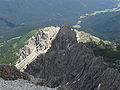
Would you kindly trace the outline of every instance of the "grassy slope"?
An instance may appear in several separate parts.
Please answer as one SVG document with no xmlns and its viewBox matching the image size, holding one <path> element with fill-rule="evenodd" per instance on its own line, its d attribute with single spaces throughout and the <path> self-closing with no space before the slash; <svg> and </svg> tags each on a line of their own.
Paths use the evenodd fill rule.
<svg viewBox="0 0 120 90">
<path fill-rule="evenodd" d="M 37 30 L 34 30 L 30 32 L 25 35 L 21 36 L 23 37 L 12 39 L 4 43 L 2 47 L 0 47 L 0 64 L 11 64 L 9 63 L 14 64 L 15 64 L 15 61 L 16 63 L 18 56 L 17 58 L 16 52 L 22 47 L 26 44 L 27 40 L 37 32 Z"/>
<path fill-rule="evenodd" d="M 56 26 L 56 25 L 60 26 L 67 23 L 71 24 L 71 25 L 76 23 L 76 21 L 80 15 L 93 11 L 106 9 L 115 7 L 117 3 L 115 0 L 81 0 L 0 0 L 0 38 L 0 42 L 6 41 L 12 38 L 17 36 L 21 36 L 31 31 L 36 28 L 39 28 L 48 26 L 52 26 L 52 25 Z M 17 23 L 18 25 L 24 23 L 24 26 L 19 26 L 13 27 L 15 26 L 10 24 L 12 23 L 16 25 Z M 12 27 L 9 27 L 10 26 Z"/>
<path fill-rule="evenodd" d="M 102 56 L 104 57 L 106 62 L 112 63 L 116 61 L 116 60 L 120 60 L 120 51 L 119 47 L 115 48 L 98 48 L 94 50 L 95 55 Z"/>
</svg>

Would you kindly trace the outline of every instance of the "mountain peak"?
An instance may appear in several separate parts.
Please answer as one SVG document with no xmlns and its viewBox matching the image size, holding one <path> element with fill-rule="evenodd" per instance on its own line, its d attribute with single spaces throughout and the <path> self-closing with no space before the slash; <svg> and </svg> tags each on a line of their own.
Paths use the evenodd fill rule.
<svg viewBox="0 0 120 90">
<path fill-rule="evenodd" d="M 109 67 L 109 63 L 105 62 L 104 61 L 105 58 L 98 55 L 97 56 L 95 50 L 99 50 L 98 54 L 102 47 L 102 49 L 108 49 L 113 50 L 112 49 L 116 50 L 115 44 L 112 43 L 108 41 L 101 40 L 101 39 L 91 35 L 91 34 L 80 31 L 73 29 L 68 25 L 64 25 L 61 27 L 52 27 L 54 26 L 43 28 L 37 31 L 36 34 L 31 37 L 27 42 L 25 46 L 21 48 L 18 54 L 17 54 L 19 58 L 18 61 L 15 66 L 20 70 L 29 74 L 35 77 L 33 80 L 42 80 L 41 82 L 37 82 L 35 81 L 35 83 L 45 85 L 53 88 L 56 90 L 107 90 L 113 88 L 116 90 L 119 90 L 120 88 L 118 84 L 115 82 L 119 83 L 120 75 L 118 71 L 114 69 Z"/>
<path fill-rule="evenodd" d="M 70 31 L 71 27 L 71 26 L 67 24 L 65 24 L 61 26 L 60 29 L 67 29 L 65 30 L 69 29 Z"/>
<path fill-rule="evenodd" d="M 89 43 L 89 46 L 91 43 L 91 46 L 96 47 L 107 47 L 107 46 L 113 47 L 114 45 L 112 46 L 112 43 L 108 41 L 104 41 L 96 37 L 82 31 L 78 31 L 73 29 L 71 29 L 70 25 L 64 24 L 66 25 L 61 26 L 60 28 L 58 27 L 48 27 L 41 29 L 33 36 L 29 39 L 26 45 L 22 48 L 20 50 L 18 55 L 19 57 L 18 61 L 16 65 L 17 68 L 23 71 L 27 66 L 28 65 L 36 59 L 38 55 L 44 54 L 50 51 L 56 50 L 60 50 L 69 49 L 76 43 Z"/>
<path fill-rule="evenodd" d="M 44 53 L 38 56 L 35 61 L 29 64 L 25 70 L 25 72 L 26 72 L 32 75 L 37 78 L 41 78 L 45 80 L 46 85 L 52 88 L 58 87 L 58 90 L 108 90 L 112 88 L 115 88 L 115 90 L 119 90 L 118 87 L 119 85 L 114 86 L 116 82 L 118 83 L 120 83 L 120 82 L 117 82 L 120 78 L 120 74 L 115 70 L 108 67 L 104 62 L 104 58 L 99 56 L 97 56 L 95 55 L 93 50 L 87 46 L 88 45 L 79 41 L 78 43 L 78 37 L 75 36 L 78 34 L 80 35 L 79 39 L 80 38 L 82 37 L 84 40 L 92 42 L 92 40 L 96 39 L 96 38 L 90 35 L 85 36 L 87 35 L 84 33 L 79 33 L 74 30 L 71 30 L 68 25 L 67 27 L 66 25 L 61 28 L 60 28 L 55 37 L 52 41 L 51 46 L 46 53 Z M 104 44 L 104 41 L 100 40 L 101 41 L 97 41 L 97 43 L 103 42 Z M 91 45 L 93 46 L 96 45 L 95 43 Z"/>
</svg>

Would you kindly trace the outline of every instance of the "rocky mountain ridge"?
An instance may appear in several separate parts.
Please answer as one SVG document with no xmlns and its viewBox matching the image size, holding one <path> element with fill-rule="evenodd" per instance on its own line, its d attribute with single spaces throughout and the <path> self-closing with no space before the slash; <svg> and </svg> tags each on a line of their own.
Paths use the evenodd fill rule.
<svg viewBox="0 0 120 90">
<path fill-rule="evenodd" d="M 58 90 L 119 90 L 120 88 L 119 83 L 120 85 L 120 75 L 118 71 L 112 68 L 108 67 L 104 61 L 104 58 L 100 56 L 97 56 L 95 55 L 93 50 L 84 43 L 79 42 L 77 41 L 76 32 L 69 27 L 68 25 L 65 25 L 61 27 L 56 37 L 52 42 L 52 44 L 49 50 L 44 54 L 38 56 L 37 59 L 30 64 L 28 66 L 25 70 L 25 72 L 26 72 L 34 76 L 34 77 L 44 79 L 46 85 L 53 88 L 58 87 Z M 91 37 L 86 39 L 90 39 L 91 41 Z"/>
<path fill-rule="evenodd" d="M 19 70 L 18 70 L 13 66 L 9 65 L 0 65 L 0 89 L 6 90 L 10 89 L 15 90 L 46 90 L 119 90 L 120 88 L 119 83 L 120 85 L 120 74 L 116 69 L 109 67 L 108 63 L 104 60 L 105 58 L 101 56 L 97 55 L 94 49 L 103 48 L 112 48 L 116 49 L 117 48 L 117 44 L 108 41 L 104 41 L 96 37 L 82 31 L 78 31 L 74 29 L 73 29 L 68 25 L 64 25 L 60 27 L 48 27 L 40 30 L 33 36 L 29 39 L 27 43 L 24 47 L 20 49 L 19 56 L 19 58 L 17 64 L 15 65 Z M 22 72 L 18 71 L 21 70 L 25 72 Z"/>
<path fill-rule="evenodd" d="M 15 66 L 22 71 L 28 66 L 26 65 L 28 65 L 38 57 L 36 56 L 42 55 L 40 54 L 45 54 L 50 48 L 52 46 L 52 42 L 53 42 L 55 38 L 56 40 L 56 35 L 58 35 L 59 30 L 60 32 L 60 27 L 55 27 L 51 26 L 51 27 L 44 28 L 39 30 L 36 34 L 29 39 L 26 45 L 22 48 L 20 50 L 18 54 L 19 58 Z M 103 47 L 107 48 L 108 46 L 111 47 L 116 48 L 116 45 L 115 44 L 108 41 L 104 41 L 96 37 L 91 35 L 91 34 L 86 33 L 82 31 L 78 31 L 74 29 L 72 29 L 72 32 L 75 33 L 75 36 L 73 36 L 77 38 L 76 39 L 72 41 L 76 41 L 76 43 L 81 43 L 79 42 L 86 43 L 91 43 L 92 48 L 93 47 L 100 47 L 105 48 Z M 61 45 L 64 47 L 68 48 L 70 46 L 70 42 L 67 46 Z M 69 34 L 71 33 L 69 32 L 64 32 L 64 29 L 62 32 L 62 34 L 70 33 Z M 70 39 L 67 40 L 71 40 L 73 37 L 72 35 Z M 67 28 L 63 26 L 63 29 L 65 28 Z M 91 41 L 92 42 L 94 43 L 92 45 Z M 70 26 L 69 29 L 71 29 Z M 63 39 L 59 40 L 62 41 L 62 40 Z"/>
</svg>

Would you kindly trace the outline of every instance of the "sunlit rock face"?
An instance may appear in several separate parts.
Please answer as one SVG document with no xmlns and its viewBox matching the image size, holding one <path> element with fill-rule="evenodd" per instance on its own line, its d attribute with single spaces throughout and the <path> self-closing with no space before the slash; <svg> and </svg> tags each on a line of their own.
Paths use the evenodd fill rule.
<svg viewBox="0 0 120 90">
<path fill-rule="evenodd" d="M 22 48 L 20 49 L 19 54 L 18 53 L 19 58 L 15 66 L 22 71 L 26 68 L 26 66 L 36 59 L 38 55 L 39 56 L 41 54 L 42 54 L 46 53 L 51 46 L 52 41 L 56 36 L 57 32 L 59 31 L 59 27 L 50 27 L 42 29 L 35 34 L 37 35 L 32 36 L 28 41 L 26 45 Z"/>
<path fill-rule="evenodd" d="M 119 84 L 120 82 L 120 75 L 117 71 L 113 69 L 108 67 L 104 62 L 104 58 L 99 56 L 95 56 L 93 51 L 91 48 L 87 47 L 87 45 L 79 41 L 78 42 L 77 34 L 75 30 L 71 30 L 70 26 L 66 25 L 65 25 L 61 27 L 57 34 L 55 39 L 52 41 L 50 49 L 46 52 L 48 53 L 43 54 L 38 57 L 37 57 L 36 61 L 35 61 L 28 65 L 27 69 L 24 71 L 32 75 L 37 78 L 40 78 L 45 80 L 47 86 L 52 87 L 58 87 L 58 90 L 119 90 L 120 88 Z M 95 38 L 96 41 L 100 40 L 97 38 Z M 89 39 L 89 38 L 90 37 L 86 38 Z"/>
</svg>

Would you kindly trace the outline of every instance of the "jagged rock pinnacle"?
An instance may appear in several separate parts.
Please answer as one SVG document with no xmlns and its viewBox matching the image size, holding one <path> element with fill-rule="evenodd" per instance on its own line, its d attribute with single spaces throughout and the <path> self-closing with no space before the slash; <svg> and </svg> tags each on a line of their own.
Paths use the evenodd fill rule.
<svg viewBox="0 0 120 90">
<path fill-rule="evenodd" d="M 56 36 L 54 40 L 52 41 L 51 46 L 47 52 L 42 55 L 38 56 L 36 60 L 29 65 L 25 71 L 26 72 L 38 78 L 40 78 L 44 79 L 48 87 L 59 87 L 58 90 L 64 89 L 65 90 L 74 90 L 120 90 L 120 87 L 118 83 L 120 83 L 120 73 L 115 70 L 110 68 L 104 64 L 104 58 L 99 56 L 95 56 L 93 51 L 92 49 L 87 47 L 86 44 L 78 42 L 78 38 L 76 36 L 76 31 L 70 29 L 68 25 L 63 25 L 65 26 L 61 27 Z M 85 40 L 95 40 L 98 44 L 100 39 L 99 39 L 89 35 L 87 35 Z M 78 34 L 81 35 L 83 37 L 85 37 L 86 36 L 82 34 Z"/>
</svg>

